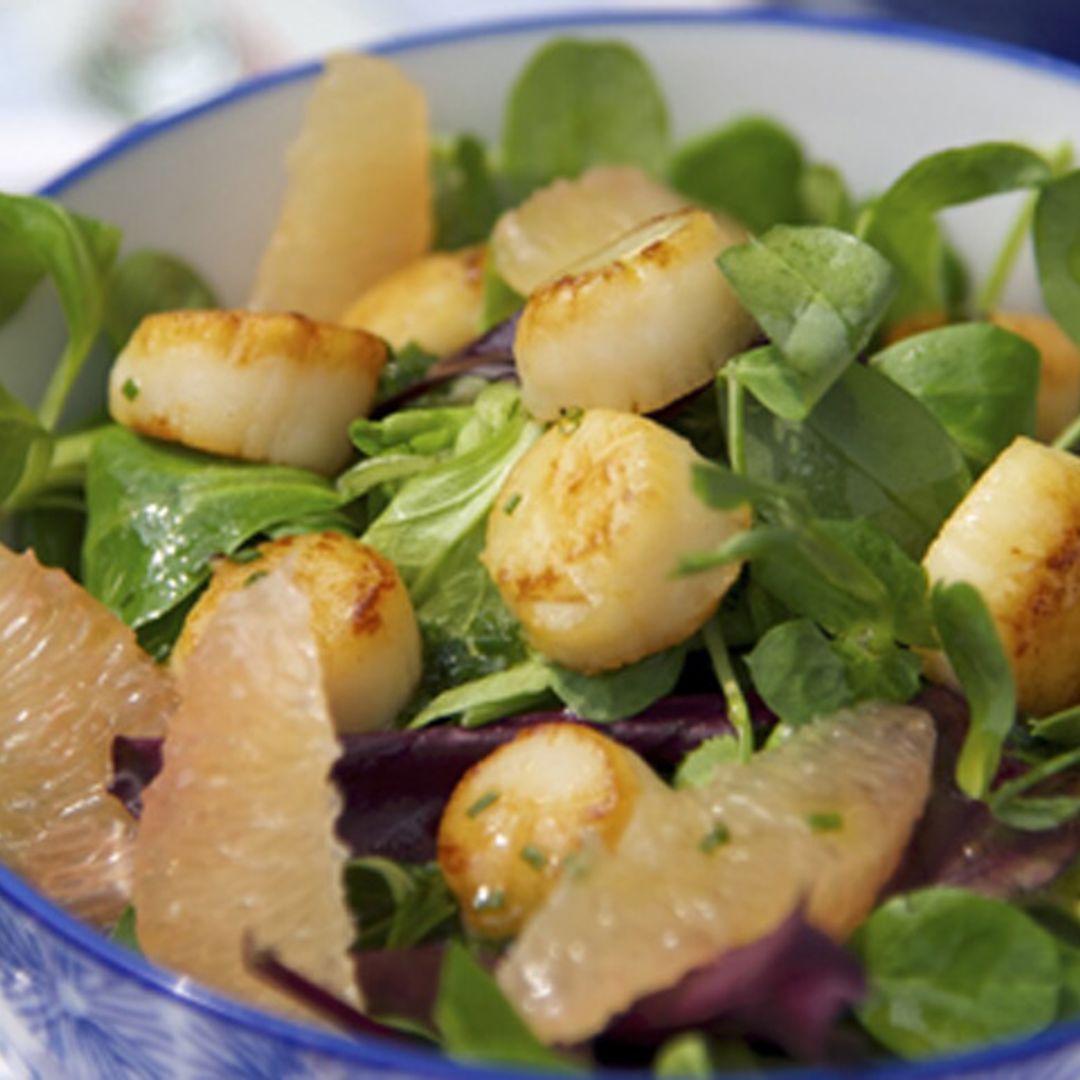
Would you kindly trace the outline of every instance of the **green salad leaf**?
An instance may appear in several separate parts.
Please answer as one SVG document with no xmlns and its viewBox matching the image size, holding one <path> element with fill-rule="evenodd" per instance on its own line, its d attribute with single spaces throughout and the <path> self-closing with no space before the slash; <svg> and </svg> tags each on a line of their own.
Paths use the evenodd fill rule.
<svg viewBox="0 0 1080 1080">
<path fill-rule="evenodd" d="M 435 143 L 432 154 L 432 174 L 434 193 L 435 234 L 434 247 L 441 250 L 453 250 L 485 240 L 506 203 L 490 161 L 485 144 L 476 136 L 465 134 L 445 143 Z"/>
<path fill-rule="evenodd" d="M 157 619 L 194 592 L 210 576 L 210 561 L 215 555 L 230 554 L 253 537 L 276 526 L 336 514 L 340 500 L 333 487 L 322 478 L 299 469 L 226 461 L 183 448 L 147 441 L 118 426 L 100 433 L 91 452 L 86 484 L 88 521 L 84 555 L 84 578 L 87 589 L 134 628 Z M 347 528 L 346 519 L 337 517 L 340 528 Z"/>
<path fill-rule="evenodd" d="M 931 604 L 935 625 L 943 647 L 967 699 L 970 713 L 969 728 L 957 764 L 956 780 L 960 789 L 973 798 L 984 798 L 997 771 L 1005 738 L 1013 727 L 1016 709 L 1016 688 L 1012 669 L 984 600 L 974 587 L 964 582 L 948 584 L 938 583 L 931 593 Z"/>
<path fill-rule="evenodd" d="M 1063 964 L 1055 939 L 1026 914 L 1011 904 L 958 889 L 936 888 L 897 897 L 876 909 L 851 942 L 865 966 L 870 985 L 869 999 L 857 1009 L 859 1020 L 880 1043 L 904 1057 L 917 1058 L 960 1050 L 976 1044 L 1031 1035 L 1055 1020 L 1063 983 Z"/>
<path fill-rule="evenodd" d="M 1041 362 L 1038 350 L 1027 340 L 989 323 L 964 323 L 913 335 L 872 356 L 869 363 L 921 401 L 938 420 L 976 471 L 982 471 L 1017 435 L 1031 435 L 1034 431 Z"/>
<path fill-rule="evenodd" d="M 870 519 L 888 533 L 906 554 L 919 559 L 931 539 L 970 485 L 970 473 L 959 449 L 928 409 L 884 375 L 862 365 L 852 364 L 801 424 L 785 420 L 749 402 L 746 415 L 746 467 L 750 477 L 796 488 L 818 515 L 825 518 Z"/>
<path fill-rule="evenodd" d="M 219 307 L 219 303 L 213 291 L 200 275 L 184 261 L 170 254 L 154 250 L 140 250 L 129 255 L 114 268 L 108 281 L 103 323 L 105 332 L 114 350 L 119 351 L 145 316 L 157 312 L 184 309 L 207 309 Z"/>
<path fill-rule="evenodd" d="M 724 251 L 717 260 L 733 288 L 773 343 L 770 347 L 759 348 L 732 361 L 738 380 L 772 411 L 788 420 L 803 420 L 868 341 L 891 298 L 893 286 L 892 270 L 878 253 L 849 234 L 822 226 L 776 226 L 763 236 Z"/>
<path fill-rule="evenodd" d="M 682 670 L 686 654 L 685 646 L 679 645 L 653 654 L 635 663 L 628 664 L 608 672 L 590 675 L 575 671 L 553 662 L 548 662 L 552 689 L 575 716 L 597 722 L 609 722 L 637 715 L 675 688 Z"/>
<path fill-rule="evenodd" d="M 1033 229 L 1035 252 L 1042 294 L 1048 309 L 1067 334 L 1080 344 L 1080 170 L 1074 170 L 1046 184 L 1040 192 L 1036 206 Z"/>
<path fill-rule="evenodd" d="M 584 1071 L 576 1063 L 540 1043 L 514 1011 L 494 980 L 460 943 L 451 941 L 446 950 L 434 1016 L 446 1050 L 451 1056 L 463 1060 L 513 1065 L 561 1073 Z"/>
<path fill-rule="evenodd" d="M 439 586 L 441 566 L 453 548 L 485 518 L 511 467 L 539 435 L 540 430 L 520 406 L 511 387 L 495 386 L 484 392 L 488 402 L 503 403 L 502 424 L 468 451 L 454 456 L 407 480 L 384 511 L 368 528 L 363 539 L 395 563 L 416 606 L 420 607 Z"/>
<path fill-rule="evenodd" d="M 800 224 L 804 218 L 802 195 L 803 155 L 799 142 L 784 128 L 767 117 L 746 116 L 712 132 L 696 137 L 679 148 L 669 166 L 669 178 L 675 189 L 701 205 L 729 214 L 757 234 L 777 224 Z"/>
<path fill-rule="evenodd" d="M 501 145 L 502 165 L 518 196 L 559 176 L 574 177 L 595 164 L 634 164 L 657 174 L 664 168 L 670 152 L 667 107 L 653 75 L 639 54 L 620 42 L 557 39 L 536 52 L 519 75 L 511 91 L 505 111 Z"/>
<path fill-rule="evenodd" d="M 1036 186 L 1051 178 L 1050 165 L 1038 154 L 1017 144 L 989 142 L 941 151 L 923 158 L 908 169 L 871 205 L 859 225 L 858 234 L 887 257 L 900 276 L 900 290 L 890 315 L 895 320 L 909 315 L 950 310 L 950 278 L 954 277 L 953 259 L 934 216 L 938 211 L 994 195 Z"/>
<path fill-rule="evenodd" d="M 0 194 L 0 248 L 5 252 L 2 267 L 6 272 L 0 296 L 0 320 L 15 312 L 41 278 L 47 275 L 57 287 L 70 338 L 46 389 L 38 413 L 42 426 L 51 430 L 56 426 L 68 395 L 101 328 L 105 313 L 108 276 L 121 242 L 118 228 L 69 212 L 54 201 L 38 197 Z"/>
<path fill-rule="evenodd" d="M 360 927 L 355 949 L 406 949 L 447 934 L 458 926 L 458 906 L 436 864 L 405 865 L 386 858 L 372 856 L 350 860 L 345 869 L 346 899 Z"/>
</svg>

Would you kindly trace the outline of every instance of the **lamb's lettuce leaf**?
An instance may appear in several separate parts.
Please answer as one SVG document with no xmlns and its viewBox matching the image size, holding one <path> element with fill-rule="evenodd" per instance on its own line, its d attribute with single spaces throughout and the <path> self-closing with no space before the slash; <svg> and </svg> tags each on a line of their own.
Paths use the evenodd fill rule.
<svg viewBox="0 0 1080 1080">
<path fill-rule="evenodd" d="M 246 541 L 277 526 L 300 524 L 313 517 L 347 530 L 349 521 L 338 514 L 340 498 L 328 481 L 301 469 L 227 461 L 177 446 L 148 441 L 117 426 L 100 433 L 91 452 L 86 483 L 88 522 L 84 554 L 84 580 L 89 591 L 135 628 L 156 620 L 190 595 L 209 577 L 211 558 L 234 552 Z"/>
</svg>

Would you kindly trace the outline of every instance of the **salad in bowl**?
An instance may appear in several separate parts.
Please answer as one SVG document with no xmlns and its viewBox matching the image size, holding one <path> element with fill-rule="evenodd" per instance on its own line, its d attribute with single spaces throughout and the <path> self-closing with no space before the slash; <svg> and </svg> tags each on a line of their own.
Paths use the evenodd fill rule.
<svg viewBox="0 0 1080 1080">
<path fill-rule="evenodd" d="M 51 196 L 0 196 L 0 316 L 25 319 L 44 280 L 57 292 L 68 335 L 39 395 L 4 389 L 0 491 L 10 544 L 0 549 L 0 856 L 17 897 L 34 889 L 101 935 L 100 954 L 152 981 L 172 977 L 210 1011 L 254 1017 L 346 1063 L 454 1074 L 452 1061 L 555 1072 L 644 1068 L 667 1076 L 808 1065 L 874 1070 L 1062 1032 L 1080 1007 L 1080 672 L 1073 659 L 1080 585 L 1080 180 L 1067 130 L 934 146 L 867 187 L 775 110 L 718 108 L 711 123 L 675 125 L 645 22 L 637 32 L 534 34 L 485 133 L 439 128 L 439 98 L 390 57 L 332 56 L 301 95 L 275 215 L 241 290 L 177 251 L 122 246 L 119 228 Z M 0 911 L 1 999 L 20 1025 L 34 968 L 21 914 Z M 988 202 L 974 245 L 958 243 L 957 216 Z M 166 1052 L 151 1039 L 134 1075 L 157 1075 Z M 86 1068 L 109 1075 L 113 1043 Z"/>
</svg>

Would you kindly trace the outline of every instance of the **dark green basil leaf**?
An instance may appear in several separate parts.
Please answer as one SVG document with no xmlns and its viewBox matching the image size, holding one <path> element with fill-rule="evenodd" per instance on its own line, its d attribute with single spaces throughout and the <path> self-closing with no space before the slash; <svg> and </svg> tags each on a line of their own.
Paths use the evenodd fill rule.
<svg viewBox="0 0 1080 1080">
<path fill-rule="evenodd" d="M 445 955 L 434 1016 L 448 1054 L 456 1059 L 529 1067 L 554 1072 L 582 1072 L 576 1064 L 540 1043 L 532 1034 L 503 995 L 495 981 L 473 958 L 463 944 L 450 942 Z"/>
<path fill-rule="evenodd" d="M 818 515 L 825 518 L 868 518 L 889 534 L 910 557 L 921 558 L 925 548 L 969 486 L 970 475 L 959 450 L 926 408 L 884 375 L 860 364 L 852 365 L 800 425 L 779 418 L 748 401 L 746 417 L 746 460 L 748 476 L 797 489 Z"/>
<path fill-rule="evenodd" d="M 800 183 L 803 167 L 802 148 L 789 132 L 770 119 L 748 115 L 714 132 L 697 137 L 686 144 L 675 154 L 669 168 L 670 180 L 675 189 L 700 204 L 729 214 L 754 232 L 760 233 L 777 224 L 799 224 L 803 219 Z"/>
<path fill-rule="evenodd" d="M 434 247 L 441 250 L 454 250 L 486 239 L 505 203 L 491 169 L 486 148 L 482 141 L 466 133 L 449 142 L 435 145 L 432 154 L 432 173 L 434 193 L 435 235 Z"/>
<path fill-rule="evenodd" d="M 558 176 L 576 176 L 593 164 L 632 164 L 658 173 L 666 162 L 670 148 L 666 105 L 654 77 L 640 55 L 626 45 L 614 42 L 561 39 L 551 42 L 535 54 L 516 80 L 507 103 L 502 136 L 502 164 L 521 194 Z"/>
<path fill-rule="evenodd" d="M 146 441 L 120 427 L 103 431 L 93 444 L 87 476 L 88 523 L 84 556 L 85 583 L 89 591 L 135 628 L 158 618 L 190 594 L 209 576 L 211 557 L 233 552 L 248 539 L 274 526 L 337 510 L 340 498 L 326 480 L 300 469 L 230 462 L 178 447 Z"/>
<path fill-rule="evenodd" d="M 927 406 L 977 471 L 985 467 L 1019 434 L 1033 434 L 1040 373 L 1040 357 L 1037 349 L 1024 339 L 990 323 L 967 323 L 924 332 L 907 337 L 872 357 L 870 363 Z"/>
<path fill-rule="evenodd" d="M 119 352 L 145 316 L 157 312 L 184 309 L 206 309 L 219 307 L 216 296 L 208 284 L 186 263 L 173 255 L 153 250 L 140 250 L 128 256 L 114 268 L 108 280 L 104 320 L 104 329 L 114 349 Z"/>
<path fill-rule="evenodd" d="M 931 594 L 931 608 L 938 636 L 967 699 L 970 713 L 970 724 L 956 768 L 956 781 L 961 790 L 973 798 L 983 798 L 999 766 L 1002 746 L 1015 721 L 1016 693 L 1014 676 L 993 621 L 981 595 L 970 585 L 959 582 L 947 585 L 938 582 Z"/>
<path fill-rule="evenodd" d="M 1043 1029 L 1055 1020 L 1062 984 L 1062 962 L 1054 939 L 1021 910 L 1007 903 L 958 889 L 936 888 L 896 897 L 878 909 L 855 935 L 852 944 L 863 961 L 870 984 L 869 998 L 856 1011 L 861 1022 L 878 1041 L 901 1056 L 916 1058 L 955 1051 L 974 1045 L 1022 1037 Z"/>
<path fill-rule="evenodd" d="M 574 671 L 553 662 L 548 662 L 552 689 L 575 716 L 595 722 L 615 721 L 636 715 L 673 690 L 682 671 L 686 653 L 685 646 L 678 645 L 612 671 L 589 675 Z"/>
<path fill-rule="evenodd" d="M 0 291 L 0 315 L 9 314 L 18 307 L 40 277 L 47 275 L 55 282 L 68 328 L 69 342 L 51 378 L 38 414 L 44 427 L 52 429 L 60 417 L 66 398 L 100 329 L 105 309 L 106 279 L 119 247 L 120 233 L 114 227 L 70 213 L 52 200 L 34 197 L 0 194 L 0 248 L 6 253 L 4 269 L 13 271 L 13 278 Z"/>
<path fill-rule="evenodd" d="M 1033 232 L 1036 259 L 1043 298 L 1049 311 L 1074 341 L 1080 343 L 1080 170 L 1075 170 L 1045 185 L 1040 193 L 1036 207 Z"/>
<path fill-rule="evenodd" d="M 774 349 L 759 350 L 734 360 L 739 380 L 765 405 L 787 419 L 802 420 L 867 343 L 893 294 L 892 269 L 876 251 L 847 233 L 821 226 L 777 226 L 761 237 L 724 251 L 717 260 L 738 295 L 772 341 Z"/>
</svg>

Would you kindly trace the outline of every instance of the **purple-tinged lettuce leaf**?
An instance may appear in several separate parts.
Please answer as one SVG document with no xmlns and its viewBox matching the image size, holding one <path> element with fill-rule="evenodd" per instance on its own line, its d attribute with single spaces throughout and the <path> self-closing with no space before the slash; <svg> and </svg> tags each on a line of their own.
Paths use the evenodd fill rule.
<svg viewBox="0 0 1080 1080">
<path fill-rule="evenodd" d="M 456 352 L 434 363 L 420 379 L 380 402 L 371 414 L 371 419 L 379 419 L 451 380 L 467 374 L 477 376 L 491 382 L 518 378 L 512 348 L 520 312 L 498 323 L 475 340 Z"/>
<path fill-rule="evenodd" d="M 866 985 L 860 964 L 852 954 L 807 923 L 799 910 L 795 912 L 770 934 L 747 945 L 724 952 L 712 962 L 689 973 L 674 986 L 641 999 L 611 1024 L 606 1036 L 631 1042 L 658 1043 L 682 1030 L 699 1029 L 766 1039 L 799 1060 L 818 1060 L 825 1056 L 836 1021 L 865 994 Z"/>
<path fill-rule="evenodd" d="M 955 766 L 967 729 L 967 708 L 962 698 L 941 687 L 924 690 L 914 702 L 933 714 L 938 732 L 931 795 L 895 876 L 885 891 L 889 895 L 933 885 L 949 885 L 965 888 L 993 898 L 1005 899 L 1047 886 L 1080 854 L 1080 822 L 1075 821 L 1040 832 L 1021 831 L 996 820 L 985 803 L 967 798 L 955 785 Z M 995 782 L 1012 779 L 1024 771 L 1022 763 L 1006 754 Z"/>
<path fill-rule="evenodd" d="M 435 857 L 435 836 L 444 804 L 467 769 L 527 727 L 550 721 L 572 722 L 560 711 L 528 714 L 476 729 L 442 726 L 414 730 L 375 732 L 343 737 L 343 753 L 332 773 L 341 790 L 345 804 L 337 832 L 355 856 L 378 855 L 405 862 L 427 862 Z M 633 748 L 661 772 L 671 773 L 686 754 L 706 739 L 731 732 L 720 694 L 667 698 L 634 718 L 593 727 Z M 113 746 L 114 780 L 110 789 L 137 816 L 143 787 L 156 775 L 161 763 L 159 741 L 119 738 Z M 760 705 L 754 709 L 755 724 L 767 728 L 772 719 Z"/>
</svg>

